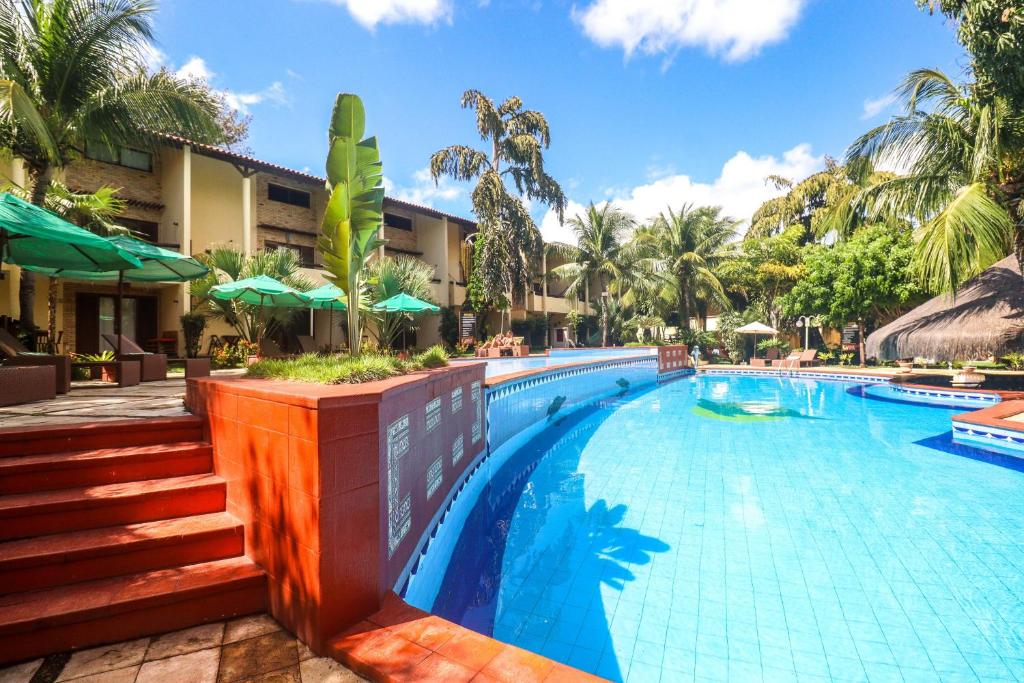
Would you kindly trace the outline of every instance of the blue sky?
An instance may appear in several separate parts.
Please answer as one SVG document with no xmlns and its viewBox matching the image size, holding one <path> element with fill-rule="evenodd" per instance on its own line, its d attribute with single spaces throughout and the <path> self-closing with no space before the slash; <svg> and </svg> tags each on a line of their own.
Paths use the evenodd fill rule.
<svg viewBox="0 0 1024 683">
<path fill-rule="evenodd" d="M 967 64 L 950 25 L 917 9 L 911 0 L 448 0 L 163 0 L 157 20 L 158 51 L 153 60 L 190 75 L 204 77 L 253 117 L 248 145 L 259 158 L 320 174 L 326 151 L 326 124 L 335 93 L 345 91 L 362 95 L 368 112 L 368 130 L 379 137 L 390 194 L 469 216 L 468 188 L 447 182 L 436 188 L 424 172 L 431 152 L 452 143 L 478 144 L 471 113 L 459 109 L 459 94 L 472 86 L 497 99 L 515 94 L 547 116 L 553 133 L 546 163 L 574 204 L 612 199 L 645 219 L 669 203 L 716 203 L 741 220 L 774 192 L 763 181 L 770 172 L 798 178 L 820 168 L 824 154 L 839 156 L 855 137 L 893 112 L 884 99 L 909 69 L 928 66 L 960 74 Z M 548 238 L 566 235 L 540 206 L 533 209 Z"/>
</svg>

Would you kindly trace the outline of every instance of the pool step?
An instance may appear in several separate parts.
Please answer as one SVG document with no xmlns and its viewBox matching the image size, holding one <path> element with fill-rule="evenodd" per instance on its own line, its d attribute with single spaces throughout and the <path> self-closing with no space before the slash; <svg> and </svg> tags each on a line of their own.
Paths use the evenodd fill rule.
<svg viewBox="0 0 1024 683">
<path fill-rule="evenodd" d="M 226 489 L 224 480 L 212 473 L 78 488 L 0 496 L 0 540 L 6 540 L 195 515 L 225 510 Z"/>
<path fill-rule="evenodd" d="M 110 578 L 0 597 L 0 662 L 12 662 L 70 649 L 136 638 L 264 610 L 267 602 L 266 574 L 245 556 Z"/>
<path fill-rule="evenodd" d="M 154 570 L 239 556 L 244 553 L 244 531 L 242 523 L 225 511 L 202 515 L 28 538 L 0 544 L 0 595 L 47 588 L 127 574 Z"/>
<path fill-rule="evenodd" d="M 204 439 L 204 422 L 197 417 L 125 421 L 66 426 L 0 429 L 0 665 L 58 652 L 130 639 L 265 610 L 268 598 L 266 573 L 245 556 L 245 526 L 226 510 L 226 482 L 213 472 L 212 448 Z"/>
<path fill-rule="evenodd" d="M 0 458 L 99 449 L 106 449 L 204 440 L 203 419 L 193 416 L 126 420 L 78 424 L 0 429 Z"/>
<path fill-rule="evenodd" d="M 99 485 L 208 473 L 212 467 L 212 449 L 209 444 L 198 441 L 189 441 L 138 446 L 40 454 L 0 458 L 0 494 L 14 494 Z"/>
</svg>

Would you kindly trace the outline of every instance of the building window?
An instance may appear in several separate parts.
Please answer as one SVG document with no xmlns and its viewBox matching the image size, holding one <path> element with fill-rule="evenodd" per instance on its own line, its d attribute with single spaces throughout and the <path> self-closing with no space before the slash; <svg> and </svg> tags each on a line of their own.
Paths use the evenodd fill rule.
<svg viewBox="0 0 1024 683">
<path fill-rule="evenodd" d="M 288 244 L 270 241 L 265 241 L 265 249 L 270 250 L 284 250 L 291 251 L 296 257 L 302 267 L 310 268 L 314 268 L 318 267 L 315 262 L 314 253 L 314 247 L 294 244 Z"/>
<path fill-rule="evenodd" d="M 122 217 L 117 219 L 117 223 L 124 227 L 128 228 L 134 236 L 152 243 L 158 243 L 159 226 L 157 222 L 125 218 Z"/>
<path fill-rule="evenodd" d="M 117 146 L 111 146 L 96 142 L 87 141 L 85 148 L 85 156 L 90 159 L 118 165 L 151 173 L 153 169 L 153 155 L 149 152 Z"/>
<path fill-rule="evenodd" d="M 311 204 L 311 194 L 308 192 L 273 184 L 268 184 L 268 199 L 274 201 L 288 204 L 304 208 L 310 208 Z"/>
<path fill-rule="evenodd" d="M 388 213 L 384 213 L 384 224 L 389 227 L 405 231 L 413 231 L 413 219 Z"/>
</svg>

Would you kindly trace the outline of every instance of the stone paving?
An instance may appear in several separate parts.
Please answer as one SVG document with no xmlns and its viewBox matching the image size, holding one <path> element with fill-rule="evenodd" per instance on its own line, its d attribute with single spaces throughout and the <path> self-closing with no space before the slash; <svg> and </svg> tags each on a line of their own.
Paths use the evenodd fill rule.
<svg viewBox="0 0 1024 683">
<path fill-rule="evenodd" d="M 199 626 L 158 636 L 47 657 L 0 670 L 0 683 L 236 683 L 352 683 L 365 680 L 332 659 L 317 657 L 266 614 Z"/>
<path fill-rule="evenodd" d="M 188 415 L 183 406 L 185 383 L 183 375 L 176 377 L 172 375 L 168 380 L 143 383 L 137 386 L 120 388 L 113 384 L 100 381 L 73 381 L 71 391 L 54 399 L 0 408 L 0 428 L 101 421 Z M 213 376 L 230 376 L 243 374 L 245 370 L 213 370 Z"/>
</svg>

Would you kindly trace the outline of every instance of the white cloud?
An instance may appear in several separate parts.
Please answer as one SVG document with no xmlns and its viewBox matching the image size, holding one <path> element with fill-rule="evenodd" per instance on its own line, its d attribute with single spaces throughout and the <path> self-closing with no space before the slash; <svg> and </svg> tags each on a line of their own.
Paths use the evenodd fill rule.
<svg viewBox="0 0 1024 683">
<path fill-rule="evenodd" d="M 183 79 L 195 81 L 202 81 L 214 87 L 223 97 L 228 107 L 243 114 L 249 114 L 252 106 L 265 102 L 269 102 L 279 105 L 285 105 L 289 103 L 288 96 L 283 84 L 279 81 L 275 81 L 262 90 L 250 92 L 241 92 L 228 89 L 217 89 L 214 85 L 217 75 L 208 65 L 202 57 L 192 55 L 182 66 L 173 71 L 176 76 Z M 155 48 L 151 48 L 152 56 L 146 60 L 152 70 L 162 67 L 174 68 L 167 62 L 167 56 Z"/>
<path fill-rule="evenodd" d="M 450 0 L 328 0 L 329 2 L 345 7 L 353 18 L 367 29 L 373 30 L 379 24 L 415 23 L 430 24 L 451 20 L 452 6 Z"/>
<path fill-rule="evenodd" d="M 441 177 L 436 185 L 427 166 L 413 173 L 413 184 L 408 186 L 399 186 L 389 178 L 384 178 L 384 186 L 387 195 L 402 200 L 425 206 L 434 207 L 436 202 L 450 202 L 460 199 L 467 191 L 465 186 L 453 183 L 449 178 Z"/>
<path fill-rule="evenodd" d="M 194 55 L 189 58 L 187 62 L 174 72 L 177 77 L 188 80 L 201 80 L 209 82 L 213 78 L 214 74 L 209 68 L 205 62 L 205 60 L 200 57 Z"/>
<path fill-rule="evenodd" d="M 683 47 L 702 47 L 713 55 L 722 55 L 727 61 L 740 61 L 756 55 L 763 46 L 784 40 L 809 0 L 595 0 L 581 9 L 574 7 L 572 14 L 589 38 L 602 47 L 622 47 L 627 57 L 638 51 L 645 54 L 671 54 Z"/>
<path fill-rule="evenodd" d="M 867 120 L 872 119 L 887 109 L 898 100 L 896 94 L 889 94 L 878 98 L 865 100 L 863 104 L 862 120 Z"/>
<path fill-rule="evenodd" d="M 607 199 L 634 216 L 642 222 L 654 217 L 670 206 L 675 210 L 685 204 L 721 206 L 725 215 L 747 222 L 758 207 L 765 201 L 784 192 L 765 182 L 768 176 L 777 175 L 795 180 L 803 179 L 823 167 L 825 158 L 813 154 L 810 145 L 805 143 L 788 150 L 779 158 L 773 155 L 754 157 L 740 150 L 724 164 L 717 179 L 710 183 L 695 182 L 690 176 L 683 174 L 671 174 L 631 188 L 610 189 L 606 193 Z M 560 226 L 554 213 L 548 210 L 541 223 L 541 231 L 547 241 L 574 241 L 571 231 L 565 226 Z M 583 203 L 571 201 L 565 215 L 567 219 L 585 210 Z"/>
</svg>

